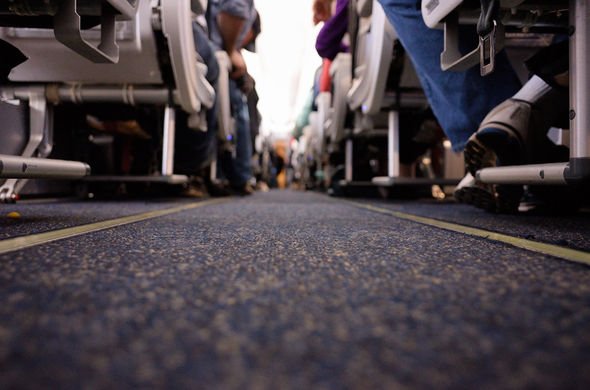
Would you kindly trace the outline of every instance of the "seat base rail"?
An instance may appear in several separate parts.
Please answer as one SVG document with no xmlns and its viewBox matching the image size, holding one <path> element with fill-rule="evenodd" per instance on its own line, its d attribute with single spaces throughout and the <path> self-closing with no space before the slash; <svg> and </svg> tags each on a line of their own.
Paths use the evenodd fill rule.
<svg viewBox="0 0 590 390">
<path fill-rule="evenodd" d="M 540 185 L 567 185 L 566 170 L 570 164 L 567 163 L 555 163 L 551 164 L 539 164 L 515 166 L 509 166 L 490 168 L 484 168 L 476 173 L 476 178 L 483 183 L 496 184 L 516 184 L 525 185 L 529 184 Z"/>
</svg>

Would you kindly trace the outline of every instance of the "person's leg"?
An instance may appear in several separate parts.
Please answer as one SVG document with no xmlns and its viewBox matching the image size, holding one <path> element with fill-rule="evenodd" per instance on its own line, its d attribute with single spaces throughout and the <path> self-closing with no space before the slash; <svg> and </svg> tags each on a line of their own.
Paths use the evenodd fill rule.
<svg viewBox="0 0 590 390">
<path fill-rule="evenodd" d="M 252 150 L 248 112 L 243 93 L 238 88 L 232 79 L 230 82 L 230 89 L 232 112 L 235 120 L 236 136 L 236 154 L 232 162 L 232 174 L 228 177 L 233 187 L 238 188 L 244 187 L 252 177 L 251 160 Z"/>
<path fill-rule="evenodd" d="M 207 66 L 207 71 L 206 78 L 211 85 L 215 85 L 219 76 L 220 69 L 215 54 L 215 49 L 212 44 L 203 28 L 197 23 L 193 23 L 193 37 L 196 49 L 203 61 Z"/>
<path fill-rule="evenodd" d="M 216 139 L 218 127 L 216 113 L 216 101 L 213 106 L 207 110 L 206 116 L 207 126 L 207 130 L 204 132 L 197 129 L 192 129 L 188 127 L 188 115 L 180 110 L 177 114 L 177 122 L 175 149 L 175 169 L 176 173 L 191 175 L 197 175 L 203 168 L 211 163 L 215 155 Z M 205 32 L 199 24 L 193 22 L 193 36 L 196 49 L 199 54 L 207 66 L 207 72 L 206 76 L 207 80 L 212 86 L 216 85 L 219 75 L 219 66 L 214 53 L 214 49 Z"/>
<path fill-rule="evenodd" d="M 428 28 L 424 23 L 420 11 L 416 6 L 416 0 L 379 0 L 383 7 L 388 18 L 394 27 L 402 44 L 411 58 L 433 111 L 446 134 L 452 143 L 454 150 L 462 150 L 471 134 L 476 131 L 481 121 L 491 109 L 514 94 L 520 87 L 520 83 L 506 56 L 503 52 L 497 55 L 495 72 L 487 77 L 481 77 L 477 66 L 463 72 L 442 72 L 440 65 L 440 55 L 443 50 L 443 31 Z M 474 48 L 476 35 L 475 29 L 470 28 L 461 36 L 465 41 L 460 43 L 463 49 Z"/>
<path fill-rule="evenodd" d="M 496 107 L 485 117 L 477 132 L 471 136 L 465 148 L 465 159 L 467 168 L 474 176 L 477 171 L 485 167 L 560 162 L 565 162 L 570 157 L 567 148 L 555 145 L 546 135 L 550 127 L 565 128 L 569 125 L 569 92 L 566 83 L 569 66 L 569 52 L 568 41 L 561 38 L 554 44 L 541 50 L 525 63 L 534 76 L 513 96 Z M 518 208 L 523 190 L 522 186 L 497 185 L 485 199 L 486 193 L 481 193 L 479 199 L 484 199 L 485 204 L 490 205 L 498 211 L 514 211 Z M 469 202 L 478 206 L 478 202 Z"/>
<path fill-rule="evenodd" d="M 471 136 L 465 147 L 465 160 L 468 171 L 474 176 L 478 170 L 486 167 L 567 161 L 569 155 L 567 148 L 553 144 L 546 135 L 551 126 L 567 128 L 569 109 L 567 88 L 553 87 L 535 74 L 516 95 L 497 106 L 485 117 L 477 132 Z M 479 200 L 484 199 L 485 207 L 476 202 L 467 202 L 486 209 L 491 206 L 496 211 L 507 212 L 517 211 L 524 188 L 520 186 L 497 185 L 485 200 L 486 194 L 481 194 Z"/>
</svg>

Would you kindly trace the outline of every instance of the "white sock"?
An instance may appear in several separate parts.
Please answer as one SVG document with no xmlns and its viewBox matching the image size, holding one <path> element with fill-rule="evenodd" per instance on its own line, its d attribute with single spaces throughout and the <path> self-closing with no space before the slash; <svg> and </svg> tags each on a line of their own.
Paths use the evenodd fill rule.
<svg viewBox="0 0 590 390">
<path fill-rule="evenodd" d="M 515 99 L 525 101 L 533 104 L 553 88 L 539 77 L 535 75 L 524 84 L 520 91 L 515 94 L 512 98 Z"/>
</svg>

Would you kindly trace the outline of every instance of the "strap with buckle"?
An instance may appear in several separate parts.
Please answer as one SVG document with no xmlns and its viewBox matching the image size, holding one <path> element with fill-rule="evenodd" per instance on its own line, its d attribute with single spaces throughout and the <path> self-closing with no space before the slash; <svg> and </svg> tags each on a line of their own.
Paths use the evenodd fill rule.
<svg viewBox="0 0 590 390">
<path fill-rule="evenodd" d="M 501 26 L 501 22 L 499 20 L 499 0 L 480 0 L 481 4 L 481 12 L 477 26 L 477 32 L 479 36 L 480 62 L 481 75 L 484 76 L 493 72 L 495 67 L 496 41 L 498 30 Z"/>
</svg>

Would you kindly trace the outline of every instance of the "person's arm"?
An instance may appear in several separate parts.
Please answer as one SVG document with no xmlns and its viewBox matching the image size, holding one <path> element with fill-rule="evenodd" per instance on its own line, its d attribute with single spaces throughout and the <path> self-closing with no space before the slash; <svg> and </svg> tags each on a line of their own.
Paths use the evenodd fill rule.
<svg viewBox="0 0 590 390">
<path fill-rule="evenodd" d="M 332 60 L 335 58 L 338 53 L 347 51 L 348 47 L 342 44 L 342 40 L 348 29 L 348 0 L 338 0 L 335 13 L 331 18 L 327 20 L 318 35 L 316 41 L 316 49 L 320 57 Z"/>
<path fill-rule="evenodd" d="M 238 39 L 245 23 L 245 19 L 222 11 L 217 15 L 217 22 L 223 42 L 223 49 L 228 53 L 232 66 L 232 71 L 230 75 L 231 79 L 236 79 L 245 75 L 247 70 L 245 62 L 240 52 L 240 43 Z"/>
</svg>

